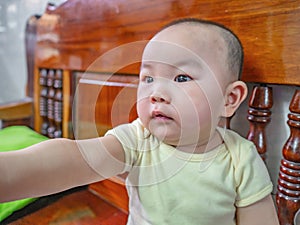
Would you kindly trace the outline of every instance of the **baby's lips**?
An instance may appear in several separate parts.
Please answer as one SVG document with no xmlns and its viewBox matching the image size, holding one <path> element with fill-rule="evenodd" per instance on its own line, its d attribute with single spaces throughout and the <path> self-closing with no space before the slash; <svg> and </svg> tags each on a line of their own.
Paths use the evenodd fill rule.
<svg viewBox="0 0 300 225">
<path fill-rule="evenodd" d="M 163 118 L 172 120 L 174 119 L 170 117 L 160 111 L 153 111 L 152 113 L 152 117 L 155 118 Z"/>
</svg>

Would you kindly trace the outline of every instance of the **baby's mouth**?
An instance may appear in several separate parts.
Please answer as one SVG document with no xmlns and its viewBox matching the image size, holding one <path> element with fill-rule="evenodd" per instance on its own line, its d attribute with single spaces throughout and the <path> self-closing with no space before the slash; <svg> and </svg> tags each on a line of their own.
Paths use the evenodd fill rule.
<svg viewBox="0 0 300 225">
<path fill-rule="evenodd" d="M 158 119 L 161 120 L 172 120 L 174 119 L 170 117 L 159 111 L 154 111 L 152 114 L 152 118 Z"/>
</svg>

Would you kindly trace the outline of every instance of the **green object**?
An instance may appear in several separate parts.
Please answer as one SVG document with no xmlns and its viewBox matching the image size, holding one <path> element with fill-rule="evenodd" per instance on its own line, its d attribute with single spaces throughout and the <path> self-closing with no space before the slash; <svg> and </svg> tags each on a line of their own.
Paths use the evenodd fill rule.
<svg viewBox="0 0 300 225">
<path fill-rule="evenodd" d="M 0 130 L 0 152 L 11 151 L 19 150 L 40 142 L 47 140 L 48 138 L 34 131 L 28 127 L 24 126 L 11 126 Z M 28 199 L 23 199 L 4 203 L 0 203 L 0 222 L 2 221 L 14 212 L 24 207 L 30 203 L 36 200 L 36 198 L 26 198 Z"/>
</svg>

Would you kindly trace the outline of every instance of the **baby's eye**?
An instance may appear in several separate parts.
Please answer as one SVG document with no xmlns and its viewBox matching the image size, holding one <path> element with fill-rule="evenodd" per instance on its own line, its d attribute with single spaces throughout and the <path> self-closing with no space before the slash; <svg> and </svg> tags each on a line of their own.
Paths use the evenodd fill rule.
<svg viewBox="0 0 300 225">
<path fill-rule="evenodd" d="M 192 79 L 190 76 L 182 74 L 179 75 L 175 77 L 174 81 L 179 82 L 185 82 L 193 80 Z"/>
<path fill-rule="evenodd" d="M 148 83 L 152 83 L 154 79 L 152 78 L 154 77 L 149 76 L 145 76 L 144 79 L 145 82 Z"/>
</svg>

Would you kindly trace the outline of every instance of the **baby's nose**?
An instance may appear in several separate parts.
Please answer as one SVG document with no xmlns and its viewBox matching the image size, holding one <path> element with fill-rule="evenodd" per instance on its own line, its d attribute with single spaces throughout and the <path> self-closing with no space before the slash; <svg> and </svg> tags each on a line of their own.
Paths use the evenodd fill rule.
<svg viewBox="0 0 300 225">
<path fill-rule="evenodd" d="M 150 97 L 151 104 L 152 103 L 165 103 L 169 104 L 170 102 L 170 98 L 165 95 L 164 95 L 161 93 L 154 93 L 156 94 L 152 94 Z"/>
</svg>

